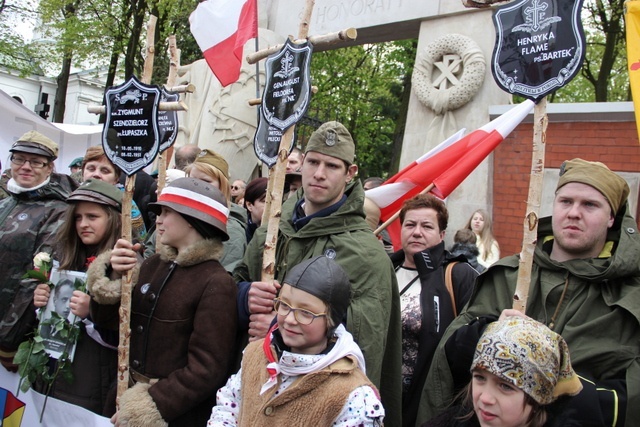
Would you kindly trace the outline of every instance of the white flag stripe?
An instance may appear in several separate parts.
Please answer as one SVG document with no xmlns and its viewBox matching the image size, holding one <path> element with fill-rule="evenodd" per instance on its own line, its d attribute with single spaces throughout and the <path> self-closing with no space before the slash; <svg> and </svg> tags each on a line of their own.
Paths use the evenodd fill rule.
<svg viewBox="0 0 640 427">
<path fill-rule="evenodd" d="M 227 39 L 238 31 L 238 23 L 242 8 L 246 2 L 241 0 L 208 0 L 198 4 L 196 9 L 189 17 L 191 31 L 199 46 L 203 52 Z"/>
<path fill-rule="evenodd" d="M 174 195 L 194 200 L 206 205 L 222 213 L 228 218 L 229 213 L 229 209 L 227 207 L 208 197 L 192 191 L 180 188 L 174 187 L 165 187 L 162 192 L 160 198 L 164 195 Z"/>
<path fill-rule="evenodd" d="M 519 104 L 507 112 L 498 117 L 492 121 L 478 129 L 489 133 L 495 130 L 504 138 L 510 134 L 516 126 L 518 126 L 534 107 L 535 103 L 529 99 Z"/>
<path fill-rule="evenodd" d="M 449 137 L 425 154 L 415 161 L 419 164 L 423 162 L 429 158 L 440 152 L 454 143 L 460 140 L 464 135 L 466 131 L 466 128 L 462 128 L 454 134 Z"/>
<path fill-rule="evenodd" d="M 366 197 L 373 201 L 381 209 L 390 205 L 403 196 L 409 191 L 415 187 L 415 184 L 408 181 L 402 181 L 383 185 L 366 191 L 365 193 Z"/>
</svg>

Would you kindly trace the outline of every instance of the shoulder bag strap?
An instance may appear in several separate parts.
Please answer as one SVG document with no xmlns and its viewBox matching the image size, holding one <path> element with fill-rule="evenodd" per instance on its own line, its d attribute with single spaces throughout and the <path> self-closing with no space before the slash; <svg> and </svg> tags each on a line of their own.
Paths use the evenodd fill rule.
<svg viewBox="0 0 640 427">
<path fill-rule="evenodd" d="M 457 313 L 455 296 L 453 288 L 452 277 L 452 272 L 454 265 L 458 263 L 458 261 L 453 261 L 447 265 L 445 272 L 445 284 L 448 292 L 449 292 L 452 304 L 453 311 L 455 318 L 459 314 Z"/>
</svg>

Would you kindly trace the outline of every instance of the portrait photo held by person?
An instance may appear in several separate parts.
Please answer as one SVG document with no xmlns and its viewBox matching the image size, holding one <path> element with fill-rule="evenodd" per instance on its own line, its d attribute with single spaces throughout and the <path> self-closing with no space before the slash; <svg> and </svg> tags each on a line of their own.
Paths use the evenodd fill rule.
<svg viewBox="0 0 640 427">
<path fill-rule="evenodd" d="M 94 325 L 90 313 L 91 295 L 75 288 L 75 279 L 86 281 L 85 272 L 98 255 L 111 249 L 121 234 L 121 210 L 123 193 L 115 185 L 96 179 L 87 179 L 70 196 L 64 224 L 57 232 L 57 243 L 53 255 L 58 262 L 59 275 L 54 269 L 52 277 L 63 277 L 52 291 L 46 283 L 39 284 L 34 291 L 33 302 L 35 307 L 52 306 L 60 316 L 76 323 L 80 330 L 74 349 L 73 360 L 70 366 L 71 382 L 61 376 L 52 385 L 49 395 L 56 398 L 82 407 L 98 414 L 109 417 L 115 413 L 115 403 L 109 397 L 109 389 L 116 384 L 118 334 Z M 55 330 L 49 334 L 58 358 L 66 340 L 55 337 Z M 46 385 L 37 383 L 36 390 L 46 394 Z M 48 347 L 45 329 L 48 325 L 41 325 L 41 334 Z M 56 362 L 51 360 L 50 365 L 52 373 L 57 369 Z"/>
</svg>

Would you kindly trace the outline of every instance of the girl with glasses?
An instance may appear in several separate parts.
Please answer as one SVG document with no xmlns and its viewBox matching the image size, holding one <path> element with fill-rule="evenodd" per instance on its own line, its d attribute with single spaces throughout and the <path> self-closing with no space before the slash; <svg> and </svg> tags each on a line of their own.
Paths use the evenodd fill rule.
<svg viewBox="0 0 640 427">
<path fill-rule="evenodd" d="M 248 425 L 378 426 L 383 424 L 384 411 L 377 390 L 365 375 L 365 364 L 362 352 L 341 323 L 345 319 L 351 295 L 351 285 L 345 272 L 336 262 L 322 255 L 296 265 L 290 270 L 275 301 L 276 321 L 265 338 L 251 343 L 245 349 L 241 368 L 217 393 L 217 404 L 213 409 L 207 426 Z"/>
</svg>

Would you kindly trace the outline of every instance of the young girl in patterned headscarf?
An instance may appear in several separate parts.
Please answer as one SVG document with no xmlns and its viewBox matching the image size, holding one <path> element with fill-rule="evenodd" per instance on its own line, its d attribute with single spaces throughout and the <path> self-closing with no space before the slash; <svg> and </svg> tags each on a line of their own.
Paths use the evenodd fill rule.
<svg viewBox="0 0 640 427">
<path fill-rule="evenodd" d="M 478 342 L 471 367 L 472 381 L 462 392 L 463 398 L 462 407 L 452 408 L 439 416 L 426 423 L 422 427 L 450 426 L 537 427 L 548 425 L 548 416 L 545 406 L 553 402 L 559 397 L 565 395 L 576 395 L 581 391 L 582 385 L 571 365 L 568 346 L 562 337 L 542 324 L 531 319 L 519 317 L 509 317 L 489 324 Z"/>
</svg>

